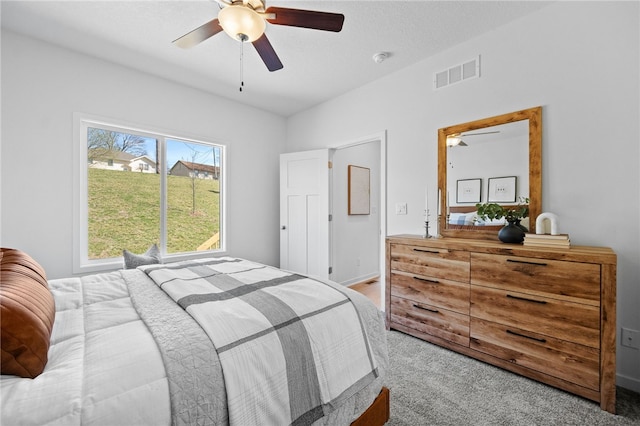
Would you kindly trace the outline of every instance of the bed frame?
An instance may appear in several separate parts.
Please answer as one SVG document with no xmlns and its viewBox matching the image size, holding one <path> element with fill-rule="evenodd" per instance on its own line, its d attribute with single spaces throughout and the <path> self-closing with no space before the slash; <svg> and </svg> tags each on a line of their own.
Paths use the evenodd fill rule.
<svg viewBox="0 0 640 426">
<path fill-rule="evenodd" d="M 383 387 L 380 393 L 366 411 L 351 424 L 351 426 L 382 426 L 390 419 L 390 405 L 389 390 L 387 387 Z"/>
</svg>

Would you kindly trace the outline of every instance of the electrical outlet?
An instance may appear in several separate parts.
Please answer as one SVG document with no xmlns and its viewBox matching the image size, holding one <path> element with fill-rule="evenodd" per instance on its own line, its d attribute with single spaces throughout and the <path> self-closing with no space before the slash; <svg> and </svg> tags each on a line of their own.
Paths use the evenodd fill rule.
<svg viewBox="0 0 640 426">
<path fill-rule="evenodd" d="M 406 215 L 407 213 L 407 203 L 396 203 L 396 215 Z"/>
<path fill-rule="evenodd" d="M 628 329 L 626 328 L 622 328 L 621 339 L 621 345 L 627 347 L 636 349 L 640 349 L 640 331 Z"/>
</svg>

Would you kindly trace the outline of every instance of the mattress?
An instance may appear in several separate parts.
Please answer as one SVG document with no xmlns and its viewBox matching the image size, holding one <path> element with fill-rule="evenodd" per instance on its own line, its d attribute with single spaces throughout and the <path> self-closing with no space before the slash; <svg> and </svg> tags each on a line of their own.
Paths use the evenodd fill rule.
<svg viewBox="0 0 640 426">
<path fill-rule="evenodd" d="M 56 311 L 47 364 L 42 374 L 33 379 L 4 375 L 0 377 L 0 423 L 27 425 L 110 425 L 229 424 L 225 383 L 219 358 L 211 341 L 195 320 L 169 297 L 141 270 L 135 269 L 48 281 L 55 301 Z M 370 301 L 360 294 L 330 282 L 330 286 L 347 295 L 356 308 L 369 340 L 379 373 L 377 378 L 313 424 L 320 425 L 347 425 L 364 412 L 378 394 L 385 381 L 388 359 L 383 315 Z"/>
</svg>

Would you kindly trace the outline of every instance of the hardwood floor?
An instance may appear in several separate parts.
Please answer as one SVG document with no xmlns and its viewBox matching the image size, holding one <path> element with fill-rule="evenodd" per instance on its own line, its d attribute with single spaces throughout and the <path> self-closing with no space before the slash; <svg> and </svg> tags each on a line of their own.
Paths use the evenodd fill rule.
<svg viewBox="0 0 640 426">
<path fill-rule="evenodd" d="M 348 288 L 350 288 L 361 293 L 367 297 L 381 310 L 381 282 L 379 278 L 374 279 L 352 285 Z"/>
</svg>

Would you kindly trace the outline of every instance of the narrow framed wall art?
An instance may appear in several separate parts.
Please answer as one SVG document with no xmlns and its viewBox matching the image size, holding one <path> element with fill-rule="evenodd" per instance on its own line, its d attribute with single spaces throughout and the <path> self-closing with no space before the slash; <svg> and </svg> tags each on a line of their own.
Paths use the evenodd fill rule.
<svg viewBox="0 0 640 426">
<path fill-rule="evenodd" d="M 370 170 L 369 168 L 352 165 L 348 165 L 348 215 L 370 215 Z"/>
</svg>

